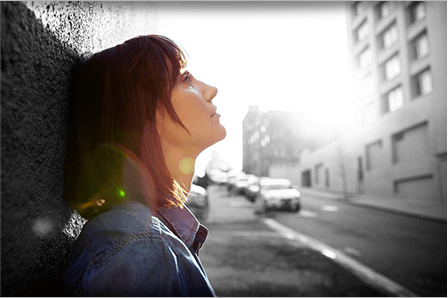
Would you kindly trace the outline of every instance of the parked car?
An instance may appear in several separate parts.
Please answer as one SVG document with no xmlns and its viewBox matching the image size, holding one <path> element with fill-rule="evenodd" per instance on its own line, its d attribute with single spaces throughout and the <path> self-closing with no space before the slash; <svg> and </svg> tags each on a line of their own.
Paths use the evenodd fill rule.
<svg viewBox="0 0 448 298">
<path fill-rule="evenodd" d="M 244 194 L 247 199 L 252 202 L 256 201 L 255 200 L 255 198 L 258 193 L 260 188 L 259 186 L 259 182 L 260 178 L 255 176 L 254 177 L 248 180 L 248 184 L 246 188 L 245 187 L 245 192 Z"/>
<path fill-rule="evenodd" d="M 288 209 L 294 212 L 298 212 L 301 208 L 301 203 L 300 199 L 301 193 L 295 188 L 290 180 L 286 179 L 262 178 L 259 182 L 260 189 L 256 196 L 255 200 L 256 206 L 256 212 L 261 212 L 266 211 L 270 209 Z"/>
<path fill-rule="evenodd" d="M 247 174 L 244 176 L 242 176 L 236 179 L 236 183 L 235 187 L 236 191 L 237 194 L 241 194 L 245 195 L 247 189 L 250 183 L 251 183 L 257 178 L 255 175 L 251 174 Z"/>
<path fill-rule="evenodd" d="M 231 195 L 235 195 L 244 194 L 244 190 L 247 186 L 249 177 L 254 176 L 252 175 L 248 175 L 243 172 L 240 173 L 234 176 L 229 177 L 229 179 L 228 190 Z"/>
<path fill-rule="evenodd" d="M 213 182 L 214 183 L 220 185 L 226 184 L 228 181 L 228 176 L 226 172 L 223 172 L 219 170 L 211 170 L 209 174 L 211 179 Z"/>
<path fill-rule="evenodd" d="M 209 213 L 209 204 L 207 191 L 203 187 L 193 184 L 191 186 L 190 192 L 187 198 L 187 206 L 197 218 L 199 220 L 207 220 Z"/>
<path fill-rule="evenodd" d="M 193 180 L 193 184 L 203 187 L 205 190 L 213 182 L 207 172 L 202 176 L 194 175 Z"/>
</svg>

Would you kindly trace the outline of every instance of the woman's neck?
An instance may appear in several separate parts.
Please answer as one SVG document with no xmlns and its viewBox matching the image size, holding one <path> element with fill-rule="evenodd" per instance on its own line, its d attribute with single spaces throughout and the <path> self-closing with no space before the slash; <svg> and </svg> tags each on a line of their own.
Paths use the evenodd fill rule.
<svg viewBox="0 0 448 298">
<path fill-rule="evenodd" d="M 185 190 L 189 191 L 193 180 L 195 167 L 195 162 L 198 155 L 191 150 L 185 150 L 185 149 L 173 146 L 163 146 L 164 155 L 167 167 L 169 171 L 172 176 Z"/>
</svg>

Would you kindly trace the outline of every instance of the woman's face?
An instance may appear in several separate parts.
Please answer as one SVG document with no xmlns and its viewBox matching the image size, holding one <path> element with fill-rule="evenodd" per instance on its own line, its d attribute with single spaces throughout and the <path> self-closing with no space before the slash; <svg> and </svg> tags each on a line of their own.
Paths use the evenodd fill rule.
<svg viewBox="0 0 448 298">
<path fill-rule="evenodd" d="M 162 126 L 159 126 L 159 130 L 162 140 L 170 143 L 178 147 L 186 149 L 198 154 L 206 148 L 225 138 L 226 134 L 226 130 L 220 123 L 220 116 L 217 112 L 217 108 L 212 101 L 217 94 L 217 88 L 196 79 L 186 70 L 184 73 L 178 76 L 177 83 L 171 95 L 171 102 L 173 107 L 179 118 L 190 134 L 185 129 L 172 119 L 165 110 L 162 116 Z"/>
</svg>

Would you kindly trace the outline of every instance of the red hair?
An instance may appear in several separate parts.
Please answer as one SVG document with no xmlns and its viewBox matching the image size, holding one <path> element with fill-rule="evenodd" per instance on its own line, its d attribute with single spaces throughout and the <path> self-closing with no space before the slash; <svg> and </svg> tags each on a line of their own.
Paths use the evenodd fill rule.
<svg viewBox="0 0 448 298">
<path fill-rule="evenodd" d="M 181 48 L 168 38 L 156 35 L 136 37 L 116 46 L 97 53 L 81 62 L 76 72 L 73 91 L 73 107 L 69 109 L 69 122 L 68 126 L 64 183 L 64 197 L 82 216 L 88 219 L 122 201 L 123 166 L 126 158 L 131 157 L 134 161 L 139 160 L 152 182 L 153 192 L 151 207 L 164 206 L 182 206 L 186 199 L 185 191 L 170 174 L 164 158 L 156 123 L 158 109 L 165 108 L 171 118 L 185 128 L 175 112 L 171 102 L 171 94 L 181 70 L 186 67 L 186 54 Z M 142 143 L 143 132 L 147 136 L 150 142 Z M 100 197 L 100 203 L 95 204 Z"/>
</svg>

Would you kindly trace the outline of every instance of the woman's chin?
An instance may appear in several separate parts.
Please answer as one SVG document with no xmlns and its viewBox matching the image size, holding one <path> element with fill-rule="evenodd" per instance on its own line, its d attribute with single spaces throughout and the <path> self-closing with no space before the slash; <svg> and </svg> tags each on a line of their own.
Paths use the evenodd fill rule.
<svg viewBox="0 0 448 298">
<path fill-rule="evenodd" d="M 227 133 L 227 132 L 224 126 L 220 125 L 220 128 L 219 133 L 217 133 L 218 140 L 214 143 L 216 143 L 223 140 L 226 137 Z"/>
<path fill-rule="evenodd" d="M 221 125 L 219 126 L 221 126 L 211 137 L 210 136 L 206 142 L 203 142 L 203 149 L 201 150 L 204 150 L 209 147 L 221 141 L 226 137 L 227 133 L 226 129 Z"/>
</svg>

